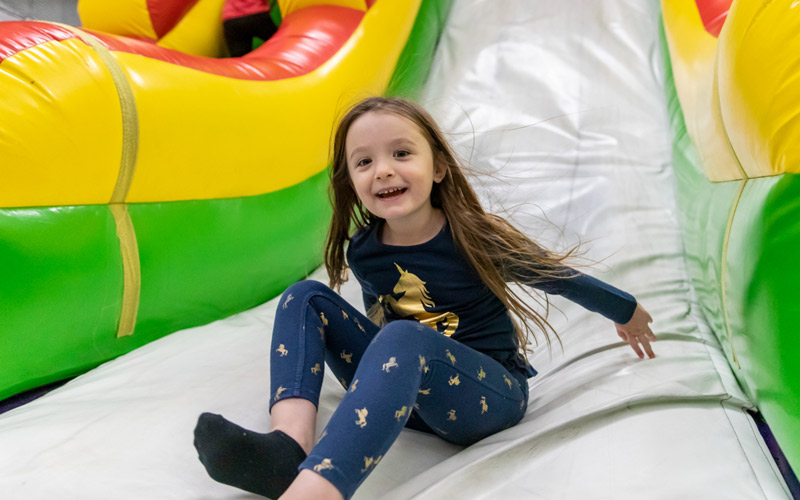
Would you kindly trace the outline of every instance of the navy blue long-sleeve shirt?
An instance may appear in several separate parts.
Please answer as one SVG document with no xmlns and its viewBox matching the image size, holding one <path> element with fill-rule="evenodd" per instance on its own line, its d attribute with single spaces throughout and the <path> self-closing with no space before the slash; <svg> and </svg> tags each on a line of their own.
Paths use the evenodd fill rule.
<svg viewBox="0 0 800 500">
<path fill-rule="evenodd" d="M 383 244 L 379 238 L 380 222 L 363 228 L 352 237 L 347 252 L 347 262 L 362 288 L 364 302 L 367 310 L 378 301 L 382 304 L 387 322 L 399 319 L 410 319 L 419 321 L 466 345 L 495 359 L 508 369 L 534 374 L 525 360 L 520 358 L 512 321 L 504 304 L 483 282 L 477 273 L 455 248 L 448 222 L 432 240 L 417 245 L 397 246 Z M 521 281 L 547 293 L 561 295 L 591 311 L 596 312 L 617 323 L 623 324 L 629 321 L 636 307 L 636 300 L 629 294 L 597 279 L 565 267 L 561 273 L 569 278 L 547 278 L 540 276 L 518 276 Z"/>
</svg>

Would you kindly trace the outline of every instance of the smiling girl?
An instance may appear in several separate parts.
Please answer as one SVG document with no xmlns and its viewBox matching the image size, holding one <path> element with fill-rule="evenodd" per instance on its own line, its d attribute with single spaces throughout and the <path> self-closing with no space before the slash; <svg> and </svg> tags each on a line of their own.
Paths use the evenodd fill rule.
<svg viewBox="0 0 800 500">
<path fill-rule="evenodd" d="M 652 318 L 631 295 L 564 265 L 565 258 L 545 250 L 501 218 L 485 212 L 435 122 L 425 110 L 403 99 L 371 97 L 352 108 L 340 122 L 334 140 L 331 185 L 333 215 L 326 245 L 326 263 L 331 287 L 310 280 L 292 285 L 281 297 L 273 330 L 271 362 L 271 433 L 259 434 L 241 428 L 218 415 L 203 413 L 195 430 L 195 447 L 212 479 L 273 498 L 349 498 L 386 453 L 404 427 L 431 433 L 464 447 L 516 424 L 524 416 L 528 399 L 528 378 L 536 374 L 523 355 L 535 329 L 549 341 L 548 324 L 510 284 L 522 284 L 552 294 L 559 294 L 614 321 L 618 335 L 641 357 L 655 357 L 649 342 L 656 340 L 648 325 Z M 325 363 L 348 391 L 315 445 L 316 414 Z M 348 265 L 361 285 L 367 317 L 334 293 L 347 278 Z M 522 328 L 512 320 L 512 315 L 522 319 Z"/>
</svg>

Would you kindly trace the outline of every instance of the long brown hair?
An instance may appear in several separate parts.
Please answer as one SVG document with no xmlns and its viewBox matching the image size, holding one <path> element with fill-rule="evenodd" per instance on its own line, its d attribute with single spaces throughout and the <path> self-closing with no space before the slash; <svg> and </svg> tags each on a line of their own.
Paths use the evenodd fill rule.
<svg viewBox="0 0 800 500">
<path fill-rule="evenodd" d="M 430 145 L 435 162 L 446 167 L 444 179 L 432 187 L 431 202 L 434 207 L 442 209 L 449 223 L 456 248 L 472 266 L 486 285 L 514 315 L 522 320 L 523 329 L 515 322 L 516 339 L 522 353 L 526 353 L 530 335 L 539 344 L 532 325 L 543 333 L 549 347 L 552 342 L 548 331 L 559 337 L 546 319 L 529 305 L 519 291 L 510 287 L 508 283 L 519 282 L 521 275 L 536 276 L 543 280 L 566 277 L 563 261 L 574 252 L 574 248 L 564 255 L 557 255 L 542 248 L 501 217 L 485 212 L 462 170 L 453 152 L 433 118 L 420 106 L 399 98 L 372 97 L 362 101 L 349 110 L 341 120 L 333 138 L 329 193 L 333 214 L 325 246 L 325 263 L 330 279 L 330 287 L 337 291 L 347 279 L 347 266 L 344 247 L 352 232 L 381 219 L 366 210 L 353 189 L 348 170 L 345 140 L 350 127 L 356 119 L 369 112 L 391 113 L 405 118 L 416 124 Z M 521 287 L 523 294 L 536 300 L 529 287 Z M 549 300 L 544 296 L 545 307 L 549 310 Z"/>
</svg>

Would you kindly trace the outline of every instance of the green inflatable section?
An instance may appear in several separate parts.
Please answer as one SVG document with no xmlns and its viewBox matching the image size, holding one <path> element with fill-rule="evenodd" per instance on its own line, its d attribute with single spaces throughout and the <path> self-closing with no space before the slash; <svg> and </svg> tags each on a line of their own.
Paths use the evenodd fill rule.
<svg viewBox="0 0 800 500">
<path fill-rule="evenodd" d="M 277 192 L 246 198 L 127 205 L 138 245 L 141 284 L 139 304 L 134 334 L 117 338 L 123 298 L 123 265 L 115 221 L 108 205 L 64 207 L 0 209 L 0 399 L 48 383 L 78 375 L 104 362 L 175 331 L 212 322 L 258 305 L 280 294 L 288 285 L 304 277 L 321 264 L 324 239 L 330 219 L 326 170 L 305 181 Z M 416 95 L 427 77 L 438 38 L 443 28 L 452 1 L 424 0 L 390 83 L 389 94 Z"/>
<path fill-rule="evenodd" d="M 666 60 L 666 90 L 673 134 L 673 161 L 689 271 L 704 317 L 717 336 L 740 384 L 762 413 L 794 470 L 800 470 L 800 338 L 797 334 L 800 321 L 800 307 L 795 294 L 800 278 L 800 217 L 800 177 L 793 174 L 712 184 L 705 175 L 687 131 L 674 84 L 667 46 L 662 29 L 662 45 Z"/>
<path fill-rule="evenodd" d="M 0 256 L 4 278 L 0 283 L 2 330 L 0 337 L 0 398 L 52 381 L 79 374 L 99 364 L 177 330 L 204 324 L 255 306 L 279 294 L 287 284 L 311 272 L 319 264 L 330 211 L 326 196 L 327 172 L 323 172 L 299 184 L 274 193 L 247 198 L 128 205 L 138 244 L 141 270 L 141 296 L 134 335 L 115 338 L 123 302 L 120 245 L 113 217 L 107 205 L 0 210 Z"/>
</svg>

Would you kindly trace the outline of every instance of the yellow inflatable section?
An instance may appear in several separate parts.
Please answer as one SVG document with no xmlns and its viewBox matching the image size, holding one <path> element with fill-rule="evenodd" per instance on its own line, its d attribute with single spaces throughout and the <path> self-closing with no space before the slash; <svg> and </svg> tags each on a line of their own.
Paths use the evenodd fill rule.
<svg viewBox="0 0 800 500">
<path fill-rule="evenodd" d="M 795 0 L 757 1 L 733 1 L 718 39 L 705 30 L 698 9 L 698 4 L 711 3 L 692 0 L 663 0 L 662 6 L 667 38 L 672 59 L 675 83 L 685 118 L 687 130 L 693 139 L 709 180 L 719 182 L 800 172 L 800 87 L 797 83 L 797 69 L 800 59 L 800 6 Z"/>
<path fill-rule="evenodd" d="M 360 96 L 384 92 L 413 26 L 421 0 L 380 0 L 366 12 L 352 35 L 334 56 L 306 75 L 272 81 L 245 80 L 214 74 L 133 53 L 109 50 L 87 33 L 80 33 L 80 39 L 54 43 L 35 54 L 25 50 L 2 61 L 2 71 L 16 75 L 19 84 L 1 106 L 15 108 L 1 110 L 6 129 L 13 131 L 10 164 L 25 165 L 25 169 L 7 169 L 0 190 L 0 199 L 5 207 L 98 204 L 114 201 L 127 203 L 208 199 L 256 195 L 289 187 L 319 172 L 327 163 L 327 145 L 336 112 Z M 133 15 L 120 30 L 150 33 L 141 16 Z M 137 12 L 142 0 L 124 6 L 125 2 L 114 2 L 114 10 Z M 289 1 L 287 18 L 300 13 L 307 2 Z M 45 92 L 30 91 L 29 81 L 48 86 Z M 214 2 L 198 2 L 196 9 Z M 265 165 L 281 165 L 269 170 Z"/>
</svg>

